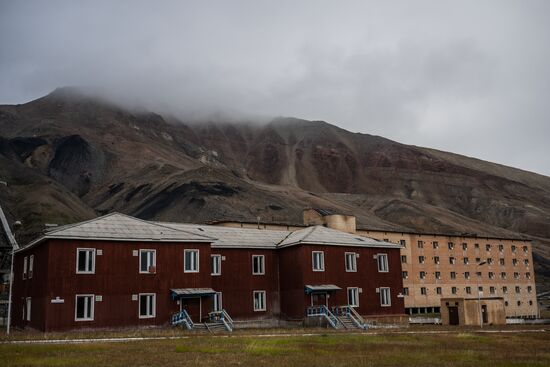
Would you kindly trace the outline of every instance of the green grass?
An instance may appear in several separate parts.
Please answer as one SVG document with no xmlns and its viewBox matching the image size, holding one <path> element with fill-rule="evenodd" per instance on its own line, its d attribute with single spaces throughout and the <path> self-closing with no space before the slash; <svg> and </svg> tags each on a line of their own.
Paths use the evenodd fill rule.
<svg viewBox="0 0 550 367">
<path fill-rule="evenodd" d="M 285 336 L 261 337 L 244 334 L 238 334 L 226 337 L 198 336 L 186 339 L 138 341 L 118 343 L 97 343 L 57 345 L 31 344 L 0 344 L 0 366 L 157 366 L 362 366 L 512 366 L 550 366 L 550 332 L 508 333 L 480 334 L 473 331 L 458 331 L 450 334 L 401 334 L 397 333 L 377 334 L 368 333 L 353 335 L 340 333 L 310 336 Z"/>
</svg>

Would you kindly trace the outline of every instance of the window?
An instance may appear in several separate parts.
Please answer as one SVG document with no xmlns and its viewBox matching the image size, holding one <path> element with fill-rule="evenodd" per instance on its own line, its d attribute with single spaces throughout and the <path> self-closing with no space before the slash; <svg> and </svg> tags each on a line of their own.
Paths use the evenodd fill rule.
<svg viewBox="0 0 550 367">
<path fill-rule="evenodd" d="M 420 271 L 419 275 L 420 277 L 420 279 L 425 279 L 426 275 L 427 274 L 423 271 Z"/>
<path fill-rule="evenodd" d="M 453 294 L 457 294 L 457 287 L 452 287 L 451 290 L 452 295 Z"/>
<path fill-rule="evenodd" d="M 454 248 L 454 243 L 452 242 L 448 242 L 448 248 L 449 250 L 453 250 Z"/>
<path fill-rule="evenodd" d="M 380 294 L 381 306 L 391 306 L 391 301 L 390 288 L 386 287 L 381 287 L 380 290 Z"/>
<path fill-rule="evenodd" d="M 528 293 L 532 293 L 532 286 L 527 286 L 527 289 Z"/>
<path fill-rule="evenodd" d="M 402 278 L 404 279 L 408 279 L 408 271 L 403 271 L 402 274 Z"/>
<path fill-rule="evenodd" d="M 313 271 L 323 271 L 325 270 L 324 263 L 324 252 L 320 251 L 313 251 L 312 254 L 312 267 Z"/>
<path fill-rule="evenodd" d="M 487 258 L 487 263 L 488 265 L 492 265 L 493 263 L 493 259 L 491 258 Z"/>
<path fill-rule="evenodd" d="M 216 292 L 213 297 L 213 311 L 220 311 L 223 309 L 222 300 L 222 292 Z"/>
<path fill-rule="evenodd" d="M 470 272 L 465 272 L 464 275 L 465 279 L 470 279 Z"/>
<path fill-rule="evenodd" d="M 427 291 L 426 287 L 422 287 L 420 288 L 421 294 L 422 295 L 427 295 Z"/>
<path fill-rule="evenodd" d="M 489 279 L 494 279 L 494 272 L 488 272 L 488 275 Z"/>
<path fill-rule="evenodd" d="M 523 251 L 526 255 L 528 252 L 528 247 L 527 246 L 523 246 Z"/>
<path fill-rule="evenodd" d="M 26 300 L 25 305 L 26 311 L 24 315 L 25 320 L 27 321 L 31 321 L 31 297 L 27 297 Z"/>
<path fill-rule="evenodd" d="M 419 263 L 422 264 L 425 262 L 425 257 L 423 256 L 419 256 Z"/>
<path fill-rule="evenodd" d="M 84 273 L 93 274 L 95 271 L 95 249 L 83 248 L 77 248 L 77 266 L 76 273 Z"/>
<path fill-rule="evenodd" d="M 401 263 L 405 263 L 407 262 L 407 258 L 406 255 L 401 255 Z"/>
<path fill-rule="evenodd" d="M 518 300 L 517 302 L 517 306 L 521 306 L 521 301 Z"/>
<path fill-rule="evenodd" d="M 519 279 L 520 277 L 519 273 L 518 272 L 514 272 L 514 279 Z"/>
<path fill-rule="evenodd" d="M 212 265 L 212 271 L 211 275 L 217 276 L 215 275 L 221 275 L 221 255 L 215 254 L 217 255 L 211 255 Z"/>
<path fill-rule="evenodd" d="M 263 255 L 252 255 L 252 260 L 253 274 L 256 275 L 264 275 L 265 273 L 265 256 Z"/>
<path fill-rule="evenodd" d="M 456 259 L 453 257 L 449 257 L 449 262 L 450 264 L 454 264 L 456 263 Z"/>
<path fill-rule="evenodd" d="M 356 272 L 357 270 L 357 254 L 355 253 L 346 252 L 345 255 L 345 264 L 346 272 Z"/>
<path fill-rule="evenodd" d="M 140 264 L 139 273 L 152 273 L 150 274 L 156 273 L 156 250 L 152 250 L 140 249 L 139 252 Z"/>
<path fill-rule="evenodd" d="M 27 277 L 27 268 L 28 258 L 25 256 L 23 260 L 23 269 L 22 278 L 24 281 Z"/>
<path fill-rule="evenodd" d="M 456 272 L 450 272 L 450 278 L 452 279 L 456 279 Z"/>
<path fill-rule="evenodd" d="M 253 303 L 254 311 L 265 311 L 266 309 L 266 304 L 265 300 L 266 296 L 266 292 L 264 291 L 253 291 Z"/>
<path fill-rule="evenodd" d="M 437 241 L 433 241 L 435 242 L 432 242 L 432 245 L 433 249 L 438 249 L 439 247 L 439 245 Z"/>
<path fill-rule="evenodd" d="M 156 295 L 151 293 L 145 294 L 139 294 L 139 318 L 155 318 L 156 309 Z"/>
<path fill-rule="evenodd" d="M 515 253 L 516 251 L 516 247 L 517 246 L 513 245 L 511 247 L 512 252 Z"/>
<path fill-rule="evenodd" d="M 481 262 L 481 258 L 477 257 L 476 258 L 475 263 L 478 264 Z"/>
<path fill-rule="evenodd" d="M 440 271 L 436 271 L 435 274 L 435 278 L 437 279 L 441 279 L 441 273 Z"/>
<path fill-rule="evenodd" d="M 491 251 L 491 245 L 490 244 L 486 244 L 486 251 Z"/>
<path fill-rule="evenodd" d="M 94 319 L 94 295 L 76 295 L 75 310 L 75 321 L 90 321 Z"/>
<path fill-rule="evenodd" d="M 404 287 L 403 290 L 403 294 L 404 296 L 408 296 L 409 294 L 409 289 L 408 287 Z"/>
<path fill-rule="evenodd" d="M 483 293 L 483 287 L 482 286 L 478 286 L 478 291 L 479 293 Z"/>
<path fill-rule="evenodd" d="M 462 243 L 462 248 L 463 250 L 467 250 L 468 246 L 467 243 Z"/>
<path fill-rule="evenodd" d="M 506 265 L 505 264 L 505 260 L 506 259 L 503 258 L 499 259 L 499 264 L 502 266 Z"/>
<path fill-rule="evenodd" d="M 531 277 L 530 272 L 529 272 L 525 273 L 526 280 L 527 279 L 531 279 Z"/>
<path fill-rule="evenodd" d="M 388 262 L 388 258 L 387 254 L 378 254 L 377 257 L 378 267 L 378 271 L 381 272 L 388 272 L 389 270 Z"/>
<path fill-rule="evenodd" d="M 533 301 L 531 299 L 529 302 L 530 307 L 531 306 L 533 305 Z"/>
<path fill-rule="evenodd" d="M 29 257 L 28 272 L 28 278 L 31 279 L 33 275 L 34 259 L 34 255 L 30 255 Z"/>
<path fill-rule="evenodd" d="M 517 266 L 518 264 L 518 260 L 517 259 L 513 259 L 513 266 Z"/>
<path fill-rule="evenodd" d="M 496 290 L 494 286 L 491 286 L 490 289 L 490 294 L 495 294 Z"/>
<path fill-rule="evenodd" d="M 482 276 L 482 272 L 476 272 L 476 274 L 477 278 L 481 278 Z"/>
<path fill-rule="evenodd" d="M 191 249 L 186 249 L 188 250 L 184 250 L 184 272 L 199 272 L 199 250 Z"/>
<path fill-rule="evenodd" d="M 29 278 L 32 277 L 32 261 L 30 263 L 30 265 Z M 529 261 L 528 259 L 524 259 L 524 264 L 525 266 L 529 266 Z M 31 256 L 31 260 L 32 260 L 33 257 L 34 256 Z"/>
<path fill-rule="evenodd" d="M 479 249 L 479 244 L 477 243 L 475 243 L 474 246 L 475 249 Z"/>
<path fill-rule="evenodd" d="M 498 247 L 499 252 L 503 252 L 504 248 L 505 247 L 501 244 L 499 244 Z"/>
<path fill-rule="evenodd" d="M 509 304 L 508 301 L 505 301 L 505 307 L 508 307 Z"/>
<path fill-rule="evenodd" d="M 400 245 L 404 247 L 406 247 L 406 241 L 402 239 L 402 240 L 399 241 Z"/>
<path fill-rule="evenodd" d="M 442 288 L 440 287 L 436 287 L 436 294 L 441 295 L 442 293 Z"/>
<path fill-rule="evenodd" d="M 506 294 L 508 293 L 508 289 L 507 286 L 503 286 L 502 289 L 503 293 Z"/>
<path fill-rule="evenodd" d="M 424 244 L 423 241 L 418 241 L 418 248 L 422 249 L 424 248 Z"/>
<path fill-rule="evenodd" d="M 501 275 L 501 279 L 506 279 L 507 277 L 507 276 L 506 272 L 501 272 L 500 277 Z"/>
<path fill-rule="evenodd" d="M 359 305 L 359 289 L 356 287 L 349 287 L 348 289 L 347 287 L 348 299 L 348 305 L 352 307 L 358 307 Z"/>
<path fill-rule="evenodd" d="M 467 294 L 471 294 L 471 287 L 469 286 L 468 285 L 465 289 Z"/>
<path fill-rule="evenodd" d="M 515 286 L 515 291 L 518 295 L 520 292 L 520 287 L 519 286 Z"/>
<path fill-rule="evenodd" d="M 436 256 L 432 259 L 434 259 L 434 263 L 436 264 L 440 264 L 440 260 L 439 256 Z"/>
<path fill-rule="evenodd" d="M 463 259 L 463 263 L 466 265 L 470 264 L 469 263 L 469 261 L 468 257 L 464 257 Z"/>
</svg>

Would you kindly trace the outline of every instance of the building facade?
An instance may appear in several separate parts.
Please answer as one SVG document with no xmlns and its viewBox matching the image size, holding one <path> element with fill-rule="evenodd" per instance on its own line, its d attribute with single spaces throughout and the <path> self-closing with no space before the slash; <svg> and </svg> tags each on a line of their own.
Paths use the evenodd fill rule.
<svg viewBox="0 0 550 367">
<path fill-rule="evenodd" d="M 369 319 L 396 319 L 404 317 L 400 256 L 400 246 L 388 242 L 378 241 L 320 226 L 302 228 L 295 231 L 246 229 L 190 224 L 149 222 L 116 213 L 88 221 L 54 229 L 16 252 L 14 273 L 13 326 L 49 331 L 77 329 L 165 325 L 170 323 L 172 315 L 185 310 L 194 322 L 204 322 L 212 311 L 225 310 L 238 325 L 272 325 L 287 321 L 302 322 L 310 307 L 323 306 L 329 309 L 341 306 L 353 307 L 357 313 Z"/>
<path fill-rule="evenodd" d="M 355 217 L 318 209 L 306 209 L 303 213 L 304 226 L 313 225 L 321 225 L 370 238 L 401 245 L 400 259 L 402 268 L 403 292 L 406 314 L 429 313 L 440 313 L 440 302 L 443 297 L 477 297 L 478 290 L 481 297 L 503 297 L 506 317 L 536 318 L 538 314 L 532 246 L 530 241 L 524 239 L 418 233 L 398 231 L 383 231 L 364 227 L 356 228 Z M 223 226 L 246 228 L 258 228 L 257 223 L 223 221 L 216 224 Z M 287 227 L 291 225 L 267 223 L 259 225 L 262 228 L 274 230 Z M 301 228 L 297 224 L 293 228 Z"/>
</svg>

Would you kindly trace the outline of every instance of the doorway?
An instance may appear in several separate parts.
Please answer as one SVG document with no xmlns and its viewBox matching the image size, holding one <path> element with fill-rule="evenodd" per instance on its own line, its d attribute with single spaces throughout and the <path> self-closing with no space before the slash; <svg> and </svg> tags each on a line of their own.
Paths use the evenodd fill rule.
<svg viewBox="0 0 550 367">
<path fill-rule="evenodd" d="M 328 302 L 327 304 L 328 299 L 327 294 L 326 292 L 322 293 L 312 293 L 311 296 L 311 306 L 319 306 L 323 305 L 328 307 Z"/>
<path fill-rule="evenodd" d="M 481 308 L 482 316 L 482 320 L 483 324 L 487 324 L 488 322 L 488 318 L 487 305 L 482 305 Z"/>
<path fill-rule="evenodd" d="M 449 324 L 452 325 L 459 325 L 459 318 L 458 311 L 458 307 L 454 306 L 450 307 L 448 307 L 449 317 Z"/>
</svg>

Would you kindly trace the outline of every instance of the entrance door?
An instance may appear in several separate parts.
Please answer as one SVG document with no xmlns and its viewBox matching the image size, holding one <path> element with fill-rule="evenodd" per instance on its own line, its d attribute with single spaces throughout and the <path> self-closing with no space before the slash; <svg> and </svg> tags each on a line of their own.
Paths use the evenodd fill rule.
<svg viewBox="0 0 550 367">
<path fill-rule="evenodd" d="M 200 298 L 185 298 L 181 300 L 182 309 L 185 309 L 191 318 L 192 321 L 197 323 L 201 322 L 201 317 L 200 313 L 201 311 Z"/>
<path fill-rule="evenodd" d="M 448 307 L 449 315 L 449 324 L 452 325 L 459 325 L 459 318 L 458 311 L 458 307 Z"/>
<path fill-rule="evenodd" d="M 327 294 L 325 293 L 313 293 L 311 294 L 312 306 L 320 306 L 322 305 L 327 306 Z"/>
<path fill-rule="evenodd" d="M 488 318 L 487 305 L 482 305 L 481 309 L 482 311 L 482 320 L 483 324 L 487 324 L 488 322 Z"/>
</svg>

